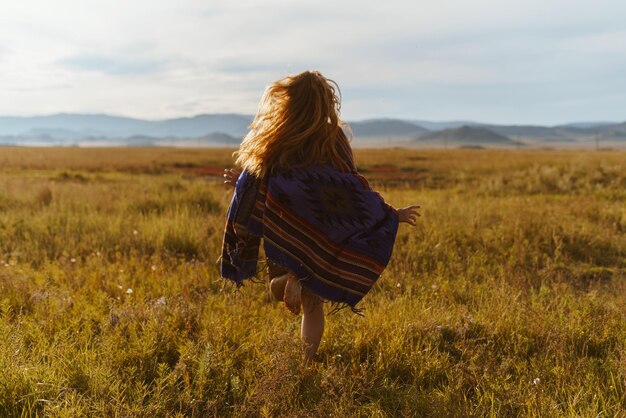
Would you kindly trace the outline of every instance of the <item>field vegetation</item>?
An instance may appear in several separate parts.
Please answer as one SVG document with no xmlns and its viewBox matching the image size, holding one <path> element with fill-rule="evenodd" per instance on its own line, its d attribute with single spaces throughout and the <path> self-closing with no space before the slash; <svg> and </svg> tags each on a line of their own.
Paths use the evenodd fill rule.
<svg viewBox="0 0 626 418">
<path fill-rule="evenodd" d="M 232 163 L 231 150 L 1 148 L 0 153 L 0 416 L 311 416 L 504 416 L 626 416 L 626 153 L 614 151 L 360 150 L 355 153 L 360 170 L 392 205 L 399 207 L 416 202 L 423 206 L 417 227 L 401 226 L 391 263 L 371 293 L 361 302 L 364 318 L 345 309 L 328 316 L 318 364 L 302 365 L 297 318 L 270 300 L 264 273 L 238 290 L 220 277 L 215 263 L 220 252 L 225 213 L 233 193 L 221 184 L 220 171 Z"/>
</svg>

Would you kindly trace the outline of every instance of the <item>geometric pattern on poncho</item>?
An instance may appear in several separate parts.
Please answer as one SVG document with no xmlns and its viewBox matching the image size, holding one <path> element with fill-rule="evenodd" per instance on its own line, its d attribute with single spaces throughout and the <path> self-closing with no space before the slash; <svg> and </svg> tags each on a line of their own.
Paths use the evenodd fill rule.
<svg viewBox="0 0 626 418">
<path fill-rule="evenodd" d="M 260 243 L 263 242 L 265 254 L 268 260 L 293 272 L 300 279 L 301 284 L 324 299 L 354 307 L 369 291 L 380 276 L 390 259 L 398 228 L 398 216 L 396 210 L 385 202 L 379 194 L 371 189 L 365 179 L 357 173 L 342 171 L 331 165 L 316 165 L 296 169 L 258 179 L 245 170 L 238 179 L 227 217 L 220 266 L 221 276 L 239 284 L 256 274 Z"/>
</svg>

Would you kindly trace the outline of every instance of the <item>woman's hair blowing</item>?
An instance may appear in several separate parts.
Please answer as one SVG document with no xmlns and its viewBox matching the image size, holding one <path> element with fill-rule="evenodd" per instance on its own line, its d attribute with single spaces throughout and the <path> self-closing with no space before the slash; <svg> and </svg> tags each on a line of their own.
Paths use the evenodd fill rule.
<svg viewBox="0 0 626 418">
<path fill-rule="evenodd" d="M 340 104 L 339 88 L 335 82 L 326 78 L 316 71 L 306 71 L 297 75 L 286 77 L 273 83 L 266 89 L 249 132 L 243 140 L 239 150 L 235 152 L 236 164 L 259 177 L 272 172 L 317 164 L 333 164 L 342 169 L 351 169 L 353 165 L 351 153 L 346 156 L 345 148 L 349 150 L 348 139 L 343 129 L 345 126 L 350 133 L 349 126 L 339 118 Z"/>
</svg>

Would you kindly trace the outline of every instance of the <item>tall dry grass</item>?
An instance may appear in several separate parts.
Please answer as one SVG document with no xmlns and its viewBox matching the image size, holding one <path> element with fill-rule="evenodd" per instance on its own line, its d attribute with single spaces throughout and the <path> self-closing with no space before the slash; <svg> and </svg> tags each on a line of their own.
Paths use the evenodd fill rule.
<svg viewBox="0 0 626 418">
<path fill-rule="evenodd" d="M 390 203 L 400 206 L 418 201 L 424 208 L 417 228 L 402 226 L 390 265 L 371 293 L 363 301 L 364 319 L 344 310 L 328 317 L 318 365 L 302 366 L 298 337 L 299 321 L 269 299 L 266 285 L 251 283 L 238 291 L 219 277 L 215 264 L 220 249 L 222 228 L 230 195 L 217 178 L 199 177 L 202 168 L 229 165 L 229 150 L 108 149 L 0 149 L 0 416 L 615 416 L 624 416 L 626 409 L 626 205 L 626 154 L 614 152 L 500 151 L 357 151 L 359 166 Z"/>
</svg>

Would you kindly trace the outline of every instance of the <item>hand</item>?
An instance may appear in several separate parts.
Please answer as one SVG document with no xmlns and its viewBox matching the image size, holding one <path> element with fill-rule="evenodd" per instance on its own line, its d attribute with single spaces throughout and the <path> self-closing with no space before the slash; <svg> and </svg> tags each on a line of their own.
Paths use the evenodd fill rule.
<svg viewBox="0 0 626 418">
<path fill-rule="evenodd" d="M 417 217 L 422 216 L 416 211 L 421 207 L 418 205 L 412 205 L 405 208 L 397 209 L 398 214 L 399 218 L 399 222 L 404 222 L 409 224 L 415 227 Z"/>
<path fill-rule="evenodd" d="M 241 172 L 235 169 L 224 169 L 224 175 L 223 173 L 224 180 L 224 184 L 234 187 L 235 187 L 236 182 L 239 177 L 241 173 Z"/>
</svg>

